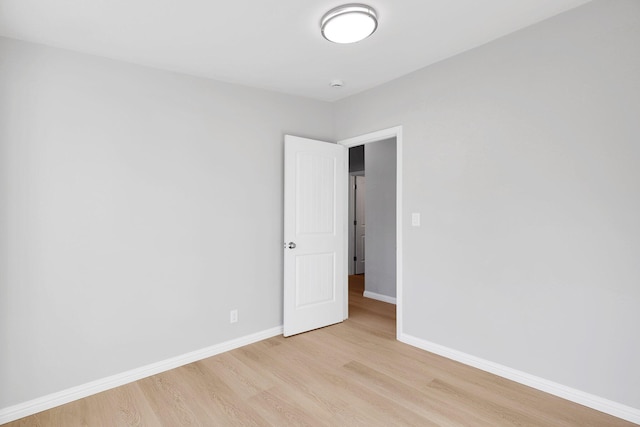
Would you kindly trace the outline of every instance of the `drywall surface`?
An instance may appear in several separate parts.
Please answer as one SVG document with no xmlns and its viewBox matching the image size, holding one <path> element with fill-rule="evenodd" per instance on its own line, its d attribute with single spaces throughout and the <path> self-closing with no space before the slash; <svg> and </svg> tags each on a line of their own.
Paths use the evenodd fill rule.
<svg viewBox="0 0 640 427">
<path fill-rule="evenodd" d="M 640 309 L 640 143 L 640 2 L 634 0 L 596 1 L 435 65 L 337 103 L 335 113 L 338 140 L 398 125 L 403 125 L 403 230 L 403 315 L 404 333 L 636 408 L 640 408 Z M 422 227 L 410 227 L 410 212 L 422 213 Z"/>
<path fill-rule="evenodd" d="M 0 41 L 0 409 L 22 402 L 282 324 L 282 273 L 283 133 L 321 139 L 333 138 L 332 110 L 329 104 L 200 79 L 6 39 Z M 229 324 L 229 310 L 238 309 L 239 323 Z"/>
<path fill-rule="evenodd" d="M 396 298 L 396 140 L 392 139 L 365 144 L 366 174 L 365 206 L 366 224 L 365 251 L 365 291 Z"/>
</svg>

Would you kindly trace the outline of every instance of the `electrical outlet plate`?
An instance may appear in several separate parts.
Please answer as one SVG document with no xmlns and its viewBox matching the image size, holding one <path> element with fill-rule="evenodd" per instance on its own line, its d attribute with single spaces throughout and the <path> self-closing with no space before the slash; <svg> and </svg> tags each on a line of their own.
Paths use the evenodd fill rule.
<svg viewBox="0 0 640 427">
<path fill-rule="evenodd" d="M 236 309 L 230 311 L 230 323 L 234 323 L 238 322 L 238 310 Z"/>
</svg>

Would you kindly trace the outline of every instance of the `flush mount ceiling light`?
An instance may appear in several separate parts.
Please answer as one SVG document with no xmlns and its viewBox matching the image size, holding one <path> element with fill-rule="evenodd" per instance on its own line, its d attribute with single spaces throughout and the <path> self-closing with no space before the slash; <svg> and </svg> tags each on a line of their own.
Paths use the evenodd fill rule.
<svg viewBox="0 0 640 427">
<path fill-rule="evenodd" d="M 321 20 L 321 31 L 323 36 L 331 42 L 344 44 L 349 43 L 354 43 L 362 40 L 373 34 L 377 28 L 377 15 L 374 9 L 366 5 L 360 4 L 347 4 L 333 9 L 326 13 Z"/>
</svg>

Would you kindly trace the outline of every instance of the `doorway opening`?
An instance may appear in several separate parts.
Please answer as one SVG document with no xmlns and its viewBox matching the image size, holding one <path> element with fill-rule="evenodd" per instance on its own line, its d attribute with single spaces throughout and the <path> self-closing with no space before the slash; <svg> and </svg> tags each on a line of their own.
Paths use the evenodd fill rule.
<svg viewBox="0 0 640 427">
<path fill-rule="evenodd" d="M 363 293 L 365 297 L 396 304 L 396 335 L 400 336 L 402 332 L 402 192 L 402 127 L 399 126 L 337 142 L 350 150 L 350 166 L 347 171 L 349 184 L 349 206 L 347 262 L 349 274 L 349 285 L 363 286 Z M 345 289 L 345 320 L 348 316 L 348 285 Z M 361 166 L 359 150 L 363 155 Z M 358 204 L 360 204 L 360 215 L 358 215 Z"/>
<path fill-rule="evenodd" d="M 366 181 L 365 158 L 365 145 L 360 145 L 348 148 L 349 172 L 349 200 L 348 207 L 349 211 L 348 226 L 349 249 L 348 254 L 348 273 L 352 281 L 352 276 L 365 274 L 365 258 L 366 218 L 365 214 L 366 202 Z"/>
</svg>

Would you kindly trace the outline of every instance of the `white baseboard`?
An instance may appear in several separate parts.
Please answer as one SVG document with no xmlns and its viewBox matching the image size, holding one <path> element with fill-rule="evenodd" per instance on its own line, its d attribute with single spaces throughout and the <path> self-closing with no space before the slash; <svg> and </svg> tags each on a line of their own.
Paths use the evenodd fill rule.
<svg viewBox="0 0 640 427">
<path fill-rule="evenodd" d="M 12 406 L 0 409 L 0 425 L 67 403 L 110 389 L 129 383 L 200 360 L 256 342 L 279 335 L 283 334 L 283 327 L 280 326 L 235 339 L 148 365 L 51 394 Z"/>
<path fill-rule="evenodd" d="M 387 303 L 396 304 L 396 298 L 376 293 L 368 291 L 364 291 L 363 296 L 369 298 L 385 302 Z"/>
<path fill-rule="evenodd" d="M 617 417 L 640 425 L 640 410 L 597 396 L 575 389 L 517 370 L 483 359 L 403 333 L 397 339 L 402 342 L 479 369 L 511 380 L 565 399 Z"/>
</svg>

